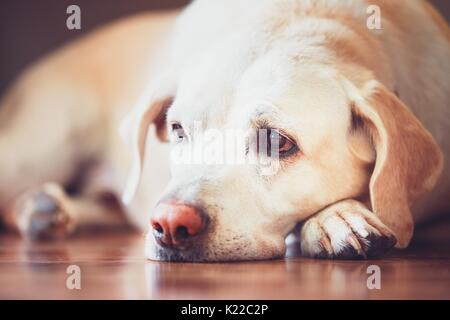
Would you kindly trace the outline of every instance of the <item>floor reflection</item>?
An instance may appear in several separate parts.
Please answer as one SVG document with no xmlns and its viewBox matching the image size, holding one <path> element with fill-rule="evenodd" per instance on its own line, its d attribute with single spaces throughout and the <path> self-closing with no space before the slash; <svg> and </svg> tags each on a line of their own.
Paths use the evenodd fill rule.
<svg viewBox="0 0 450 320">
<path fill-rule="evenodd" d="M 449 245 L 415 244 L 406 251 L 391 253 L 386 259 L 367 261 L 338 261 L 320 260 L 292 257 L 281 260 L 235 263 L 174 263 L 147 261 L 143 255 L 143 238 L 141 234 L 123 233 L 107 234 L 98 233 L 76 237 L 63 242 L 34 244 L 26 242 L 13 235 L 0 235 L 0 298 L 14 299 L 21 298 L 48 299 L 314 299 L 356 299 L 433 298 L 450 299 L 450 254 Z M 81 290 L 70 290 L 66 288 L 67 268 L 71 263 L 81 267 Z M 381 290 L 370 290 L 367 286 L 367 267 L 374 264 L 380 267 L 381 277 Z"/>
</svg>

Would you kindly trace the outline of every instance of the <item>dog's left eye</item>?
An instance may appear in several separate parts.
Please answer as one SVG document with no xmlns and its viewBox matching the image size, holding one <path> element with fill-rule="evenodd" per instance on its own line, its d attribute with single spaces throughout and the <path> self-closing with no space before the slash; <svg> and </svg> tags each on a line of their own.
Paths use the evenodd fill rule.
<svg viewBox="0 0 450 320">
<path fill-rule="evenodd" d="M 273 156 L 269 150 L 272 150 L 272 147 L 277 146 L 278 154 L 279 157 L 286 157 L 291 155 L 295 153 L 298 149 L 297 145 L 289 138 L 274 129 L 269 129 L 268 132 L 269 139 L 268 140 L 269 143 L 268 148 L 269 146 L 268 155 L 269 155 Z"/>
<path fill-rule="evenodd" d="M 186 139 L 187 137 L 187 136 L 181 124 L 177 123 L 173 123 L 171 126 L 172 136 L 174 140 L 174 142 L 180 142 Z"/>
</svg>

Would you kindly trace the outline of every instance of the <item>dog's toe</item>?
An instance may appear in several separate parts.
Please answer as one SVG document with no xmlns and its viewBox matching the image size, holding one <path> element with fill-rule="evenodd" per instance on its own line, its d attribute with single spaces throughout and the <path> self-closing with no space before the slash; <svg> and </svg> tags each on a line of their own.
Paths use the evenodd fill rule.
<svg viewBox="0 0 450 320">
<path fill-rule="evenodd" d="M 16 214 L 19 230 L 23 236 L 32 240 L 46 240 L 63 238 L 70 234 L 73 230 L 73 219 L 71 218 L 70 209 L 65 198 L 64 192 L 59 186 L 52 184 L 48 184 L 38 190 L 35 190 L 23 195 L 16 203 Z"/>
</svg>

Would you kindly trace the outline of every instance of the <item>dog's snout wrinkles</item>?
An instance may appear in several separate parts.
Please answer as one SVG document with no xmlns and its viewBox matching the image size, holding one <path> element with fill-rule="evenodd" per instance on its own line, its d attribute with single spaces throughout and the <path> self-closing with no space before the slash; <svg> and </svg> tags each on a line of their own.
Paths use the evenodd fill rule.
<svg viewBox="0 0 450 320">
<path fill-rule="evenodd" d="M 184 244 L 192 238 L 202 233 L 206 227 L 206 222 L 200 210 L 193 206 L 180 203 L 159 203 L 156 208 L 151 219 L 151 223 L 156 239 L 161 245 L 168 246 L 180 246 Z"/>
</svg>

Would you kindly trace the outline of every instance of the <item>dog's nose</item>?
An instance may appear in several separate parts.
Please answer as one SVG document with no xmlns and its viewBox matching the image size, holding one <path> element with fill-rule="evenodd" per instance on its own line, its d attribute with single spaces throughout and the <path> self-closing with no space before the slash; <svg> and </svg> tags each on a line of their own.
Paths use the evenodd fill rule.
<svg viewBox="0 0 450 320">
<path fill-rule="evenodd" d="M 159 244 L 166 246 L 180 246 L 186 243 L 190 239 L 200 234 L 205 230 L 207 221 L 206 220 L 200 209 L 193 206 L 174 202 L 175 203 L 166 203 L 164 202 L 157 205 L 151 219 L 151 225 L 154 231 L 155 237 Z"/>
</svg>

